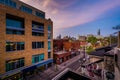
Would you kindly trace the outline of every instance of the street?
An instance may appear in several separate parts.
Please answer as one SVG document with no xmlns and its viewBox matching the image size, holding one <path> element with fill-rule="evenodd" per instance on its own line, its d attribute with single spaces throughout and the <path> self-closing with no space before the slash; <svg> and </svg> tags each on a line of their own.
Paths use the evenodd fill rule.
<svg viewBox="0 0 120 80">
<path fill-rule="evenodd" d="M 78 55 L 65 62 L 61 64 L 56 66 L 57 65 L 54 65 L 46 70 L 42 72 L 40 72 L 37 74 L 33 75 L 33 76 L 28 78 L 28 80 L 50 80 L 62 71 L 67 68 L 71 68 L 70 69 L 75 71 L 78 70 L 78 69 L 80 66 L 79 60 L 81 56 L 82 58 L 82 55 Z"/>
</svg>

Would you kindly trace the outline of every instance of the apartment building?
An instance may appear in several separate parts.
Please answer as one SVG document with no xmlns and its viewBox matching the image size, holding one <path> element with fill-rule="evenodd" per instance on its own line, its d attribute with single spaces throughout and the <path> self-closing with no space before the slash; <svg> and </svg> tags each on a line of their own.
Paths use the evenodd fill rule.
<svg viewBox="0 0 120 80">
<path fill-rule="evenodd" d="M 37 9 L 18 0 L 0 0 L 0 79 L 5 80 L 9 79 L 16 80 L 20 79 L 21 77 L 25 76 L 31 72 L 33 73 L 36 69 L 39 70 L 47 69 L 48 67 L 52 66 L 53 60 L 53 21 L 52 23 L 51 19 L 46 19 L 45 16 L 45 12 L 42 11 Z"/>
</svg>

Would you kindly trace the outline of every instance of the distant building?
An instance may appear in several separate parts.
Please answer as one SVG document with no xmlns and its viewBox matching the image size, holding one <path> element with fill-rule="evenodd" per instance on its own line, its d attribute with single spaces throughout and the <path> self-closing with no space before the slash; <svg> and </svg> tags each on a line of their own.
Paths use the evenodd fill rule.
<svg viewBox="0 0 120 80">
<path fill-rule="evenodd" d="M 95 35 L 92 34 L 87 34 L 87 38 Z"/>
<path fill-rule="evenodd" d="M 100 30 L 100 28 L 97 33 L 97 35 L 101 35 L 100 32 L 101 34 Z"/>
<path fill-rule="evenodd" d="M 69 39 L 69 36 L 64 36 L 63 39 Z"/>
<path fill-rule="evenodd" d="M 94 36 L 98 39 L 103 39 L 105 37 L 101 35 L 96 35 Z"/>
<path fill-rule="evenodd" d="M 61 35 L 60 35 L 55 38 L 57 39 L 61 39 Z"/>
<path fill-rule="evenodd" d="M 87 37 L 88 40 L 88 37 L 92 37 L 93 36 L 97 38 L 97 39 L 101 39 L 105 38 L 101 35 L 100 34 L 100 30 L 98 31 L 98 35 L 88 34 Z"/>
<path fill-rule="evenodd" d="M 77 39 L 74 37 L 68 36 L 64 36 L 63 39 L 67 39 L 73 41 Z"/>
<path fill-rule="evenodd" d="M 86 41 L 86 36 L 80 36 L 79 34 L 78 39 L 80 41 Z"/>
</svg>

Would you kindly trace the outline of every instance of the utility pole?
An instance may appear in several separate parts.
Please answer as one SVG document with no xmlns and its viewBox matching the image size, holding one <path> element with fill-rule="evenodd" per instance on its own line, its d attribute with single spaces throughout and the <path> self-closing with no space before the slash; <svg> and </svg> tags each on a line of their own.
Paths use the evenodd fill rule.
<svg viewBox="0 0 120 80">
<path fill-rule="evenodd" d="M 120 30 L 118 33 L 118 48 L 120 48 Z"/>
<path fill-rule="evenodd" d="M 111 37 L 112 39 L 112 34 L 110 34 L 110 47 L 112 43 Z"/>
</svg>

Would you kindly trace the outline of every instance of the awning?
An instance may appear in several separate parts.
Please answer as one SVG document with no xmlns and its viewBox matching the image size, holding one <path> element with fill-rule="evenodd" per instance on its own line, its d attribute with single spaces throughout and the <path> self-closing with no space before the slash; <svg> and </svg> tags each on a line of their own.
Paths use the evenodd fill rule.
<svg viewBox="0 0 120 80">
<path fill-rule="evenodd" d="M 36 68 L 49 63 L 53 63 L 53 59 L 51 57 L 50 59 L 39 62 L 34 64 L 30 66 L 26 66 L 22 67 L 9 71 L 4 74 L 0 74 L 0 78 L 5 78 L 3 77 L 9 76 L 22 72 L 26 72 L 31 71 L 35 69 L 36 69 Z"/>
<path fill-rule="evenodd" d="M 50 60 L 45 60 L 40 62 L 36 64 L 34 64 L 38 67 L 51 63 L 53 63 L 53 59 L 48 59 Z"/>
<path fill-rule="evenodd" d="M 21 71 L 23 72 L 28 72 L 33 70 L 37 68 L 35 65 L 33 66 L 31 66 L 26 68 Z"/>
</svg>

